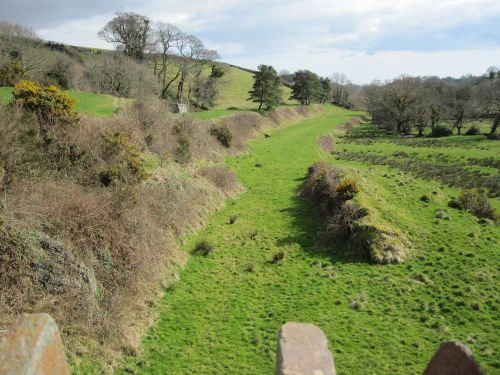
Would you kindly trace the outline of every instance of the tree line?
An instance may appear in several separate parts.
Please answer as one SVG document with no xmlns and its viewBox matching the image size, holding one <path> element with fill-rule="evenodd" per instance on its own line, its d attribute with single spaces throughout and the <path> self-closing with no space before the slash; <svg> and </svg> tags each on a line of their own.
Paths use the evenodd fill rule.
<svg viewBox="0 0 500 375">
<path fill-rule="evenodd" d="M 254 75 L 254 83 L 248 99 L 259 104 L 259 110 L 263 109 L 269 110 L 280 104 L 283 98 L 283 85 L 291 88 L 292 92 L 288 100 L 296 100 L 302 105 L 308 106 L 312 103 L 331 103 L 350 108 L 349 93 L 350 83 L 344 74 L 337 73 L 329 77 L 322 77 L 315 73 L 309 70 L 299 70 L 293 73 L 284 70 L 278 73 L 271 65 L 260 65 Z"/>
<path fill-rule="evenodd" d="M 374 121 L 384 126 L 396 134 L 408 134 L 414 131 L 421 137 L 427 131 L 436 136 L 450 135 L 456 129 L 457 134 L 461 134 L 466 120 L 486 120 L 491 121 L 490 134 L 493 138 L 500 123 L 500 69 L 496 67 L 490 67 L 483 76 L 468 76 L 457 79 L 451 78 L 423 77 L 409 77 L 403 76 L 385 83 L 375 82 L 363 88 L 366 101 L 366 108 L 372 115 Z M 472 128 L 471 132 L 477 133 L 478 129 Z"/>
</svg>

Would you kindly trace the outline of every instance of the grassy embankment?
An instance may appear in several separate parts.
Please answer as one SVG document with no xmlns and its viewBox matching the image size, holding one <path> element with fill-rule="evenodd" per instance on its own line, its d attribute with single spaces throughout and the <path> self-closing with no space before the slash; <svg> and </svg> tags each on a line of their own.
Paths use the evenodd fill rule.
<svg viewBox="0 0 500 375">
<path fill-rule="evenodd" d="M 105 118 L 109 118 L 120 109 L 119 108 L 129 104 L 133 100 L 124 98 L 120 98 L 109 95 L 93 93 L 75 90 L 68 90 L 67 93 L 76 99 L 76 109 L 81 113 L 88 115 Z M 0 104 L 8 104 L 12 98 L 12 88 L 8 87 L 0 87 Z"/>
<path fill-rule="evenodd" d="M 331 107 L 319 116 L 273 133 L 271 137 L 252 142 L 250 154 L 228 159 L 226 163 L 235 170 L 247 190 L 237 200 L 228 202 L 226 208 L 212 215 L 205 230 L 186 240 L 185 251 L 192 251 L 199 241 L 206 240 L 216 246 L 216 252 L 207 256 L 192 256 L 178 283 L 155 308 L 159 315 L 159 322 L 150 329 L 143 343 L 143 354 L 129 359 L 126 368 L 137 373 L 203 374 L 224 373 L 245 374 L 273 373 L 277 330 L 286 321 L 312 322 L 320 326 L 329 338 L 339 374 L 390 373 L 399 374 L 420 373 L 443 340 L 457 339 L 468 345 L 488 372 L 497 371 L 500 365 L 497 356 L 499 345 L 496 329 L 498 311 L 498 247 L 500 232 L 498 227 L 479 224 L 476 217 L 446 207 L 448 200 L 459 193 L 459 189 L 380 165 L 337 159 L 336 155 L 319 149 L 316 143 L 318 137 L 332 132 L 336 126 L 348 120 L 354 113 Z M 398 265 L 373 265 L 354 255 L 340 243 L 319 246 L 317 234 L 323 224 L 310 203 L 295 197 L 310 164 L 320 159 L 340 165 L 359 178 L 363 190 L 358 200 L 405 233 L 412 244 L 408 262 Z M 435 141 L 447 146 L 425 152 L 452 153 L 464 142 L 471 146 L 464 151 L 481 158 L 488 155 L 498 160 L 498 145 L 478 138 L 450 138 Z M 337 145 L 342 157 L 359 146 L 350 140 Z M 279 250 L 286 253 L 283 264 L 274 264 L 270 261 Z M 436 210 L 445 210 L 450 220 L 436 219 Z M 382 140 L 391 147 L 400 148 L 399 141 Z M 431 197 L 430 204 L 419 200 L 425 194 Z M 230 226 L 227 219 L 236 214 L 236 222 Z M 420 152 L 423 147 L 406 145 Z M 366 154 L 372 146 L 363 145 Z M 385 152 L 387 145 L 376 146 Z"/>
</svg>

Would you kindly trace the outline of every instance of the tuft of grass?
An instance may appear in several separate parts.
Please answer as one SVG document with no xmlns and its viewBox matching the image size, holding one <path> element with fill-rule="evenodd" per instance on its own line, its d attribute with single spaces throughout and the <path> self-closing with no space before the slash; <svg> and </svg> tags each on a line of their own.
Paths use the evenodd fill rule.
<svg viewBox="0 0 500 375">
<path fill-rule="evenodd" d="M 278 264 L 282 263 L 285 258 L 285 252 L 281 250 L 277 252 L 273 255 L 271 262 L 274 264 Z"/>
<path fill-rule="evenodd" d="M 214 252 L 216 247 L 206 240 L 203 240 L 198 243 L 197 244 L 193 251 L 193 253 L 198 255 L 207 256 Z"/>
</svg>

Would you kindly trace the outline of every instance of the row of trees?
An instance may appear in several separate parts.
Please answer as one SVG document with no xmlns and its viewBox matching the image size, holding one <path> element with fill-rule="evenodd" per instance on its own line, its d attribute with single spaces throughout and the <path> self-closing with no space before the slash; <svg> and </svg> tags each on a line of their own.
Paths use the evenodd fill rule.
<svg viewBox="0 0 500 375">
<path fill-rule="evenodd" d="M 160 85 L 162 98 L 166 98 L 173 83 L 177 82 L 177 88 L 175 96 L 178 101 L 182 101 L 186 96 L 189 101 L 194 95 L 201 106 L 209 106 L 214 99 L 216 92 L 215 84 L 217 79 L 223 77 L 224 71 L 215 63 L 220 57 L 216 50 L 206 48 L 201 40 L 196 36 L 183 32 L 177 27 L 171 24 L 160 22 L 155 23 L 145 16 L 130 12 L 118 12 L 113 19 L 108 22 L 98 34 L 100 38 L 114 45 L 128 57 L 145 63 L 150 66 Z M 206 79 L 202 74 L 207 67 L 211 73 Z M 187 85 L 190 80 L 191 84 Z"/>
<path fill-rule="evenodd" d="M 299 70 L 293 73 L 286 71 L 282 71 L 278 74 L 276 70 L 271 66 L 267 65 L 260 65 L 254 76 L 254 82 L 253 89 L 249 92 L 251 100 L 259 104 L 259 111 L 264 107 L 267 111 L 272 108 L 281 103 L 283 96 L 282 85 L 288 86 L 292 89 L 292 93 L 289 99 L 298 101 L 302 105 L 309 105 L 314 102 L 321 103 L 332 103 L 346 107 L 350 107 L 349 98 L 349 88 L 350 83 L 343 74 L 334 74 L 331 78 L 321 77 L 312 71 L 306 70 Z"/>
<path fill-rule="evenodd" d="M 482 77 L 469 76 L 458 79 L 447 78 L 441 79 L 434 77 L 401 77 L 392 81 L 383 83 L 375 82 L 365 87 L 366 109 L 372 114 L 375 121 L 385 126 L 397 134 L 411 133 L 414 129 L 421 137 L 428 128 L 433 135 L 446 135 L 456 129 L 458 134 L 461 134 L 466 119 L 488 119 L 492 121 L 490 134 L 496 133 L 500 120 L 500 68 L 491 67 Z"/>
</svg>

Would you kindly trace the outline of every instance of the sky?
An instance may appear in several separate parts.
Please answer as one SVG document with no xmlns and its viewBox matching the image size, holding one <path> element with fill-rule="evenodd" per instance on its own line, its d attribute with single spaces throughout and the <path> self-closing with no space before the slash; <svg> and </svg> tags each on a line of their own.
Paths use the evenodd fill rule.
<svg viewBox="0 0 500 375">
<path fill-rule="evenodd" d="M 81 46 L 104 48 L 113 47 L 97 37 L 98 31 L 119 11 L 131 11 L 148 16 L 151 20 L 172 23 L 184 31 L 198 36 L 207 47 L 217 49 L 225 62 L 253 69 L 260 64 L 269 64 L 280 70 L 309 69 L 323 76 L 329 76 L 335 72 L 343 72 L 354 83 L 368 83 L 375 79 L 386 80 L 402 75 L 462 76 L 468 74 L 483 74 L 489 66 L 500 66 L 500 0 L 245 0 L 68 0 L 0 0 L 0 20 L 19 23 L 33 28 L 43 39 Z"/>
</svg>

